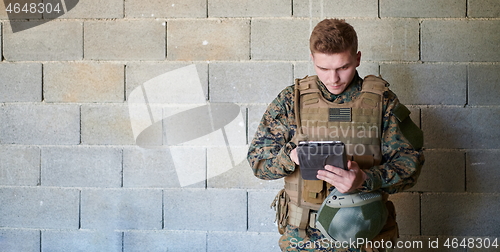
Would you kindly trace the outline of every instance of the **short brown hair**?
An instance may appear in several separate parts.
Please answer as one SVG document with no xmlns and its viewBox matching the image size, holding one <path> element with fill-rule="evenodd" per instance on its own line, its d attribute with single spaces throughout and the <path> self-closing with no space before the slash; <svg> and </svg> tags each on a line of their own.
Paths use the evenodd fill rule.
<svg viewBox="0 0 500 252">
<path fill-rule="evenodd" d="M 344 52 L 350 50 L 353 55 L 357 54 L 358 46 L 357 34 L 353 27 L 342 19 L 324 19 L 316 25 L 311 34 L 310 39 L 310 47 L 311 53 L 316 53 L 316 52 L 328 54 L 332 54 Z"/>
</svg>

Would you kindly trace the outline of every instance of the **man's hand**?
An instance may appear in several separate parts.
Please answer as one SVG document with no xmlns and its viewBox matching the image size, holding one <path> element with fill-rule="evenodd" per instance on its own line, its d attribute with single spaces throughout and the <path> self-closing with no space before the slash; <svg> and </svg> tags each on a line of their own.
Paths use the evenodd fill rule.
<svg viewBox="0 0 500 252">
<path fill-rule="evenodd" d="M 347 170 L 329 165 L 324 166 L 326 170 L 319 170 L 318 173 L 317 178 L 325 181 L 329 183 L 335 187 L 339 192 L 344 193 L 349 193 L 361 187 L 363 183 L 367 178 L 367 174 L 360 169 L 358 164 L 354 161 L 348 161 L 348 170 Z"/>
<path fill-rule="evenodd" d="M 290 155 L 289 155 L 292 161 L 298 165 L 299 165 L 299 160 L 297 150 L 295 147 L 290 153 Z"/>
</svg>

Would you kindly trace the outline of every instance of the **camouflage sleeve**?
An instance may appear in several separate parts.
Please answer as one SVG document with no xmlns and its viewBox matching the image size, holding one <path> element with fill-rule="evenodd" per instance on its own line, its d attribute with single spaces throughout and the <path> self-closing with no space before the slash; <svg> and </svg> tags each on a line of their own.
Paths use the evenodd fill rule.
<svg viewBox="0 0 500 252">
<path fill-rule="evenodd" d="M 401 132 L 398 121 L 392 112 L 395 106 L 399 104 L 399 101 L 395 94 L 390 91 L 384 97 L 384 110 L 382 129 L 382 147 L 383 161 L 382 165 L 372 167 L 366 172 L 369 178 L 364 185 L 364 190 L 370 191 L 380 189 L 390 194 L 402 191 L 410 188 L 414 186 L 420 173 L 424 160 L 424 156 L 422 150 L 416 150 L 404 136 Z"/>
<path fill-rule="evenodd" d="M 294 122 L 293 105 L 293 87 L 291 86 L 282 91 L 268 107 L 262 118 L 254 137 L 250 145 L 247 158 L 250 165 L 256 177 L 268 180 L 282 178 L 292 173 L 295 169 L 295 163 L 290 159 L 289 154 L 292 149 L 296 147 L 291 138 L 295 133 L 296 126 Z"/>
</svg>

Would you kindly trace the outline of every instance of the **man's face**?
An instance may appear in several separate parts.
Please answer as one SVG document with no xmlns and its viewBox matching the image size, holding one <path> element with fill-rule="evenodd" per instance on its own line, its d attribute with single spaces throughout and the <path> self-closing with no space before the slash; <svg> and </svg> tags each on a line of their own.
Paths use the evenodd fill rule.
<svg viewBox="0 0 500 252">
<path fill-rule="evenodd" d="M 341 94 L 345 90 L 352 80 L 355 74 L 357 68 L 360 64 L 361 52 L 359 52 L 355 55 L 352 55 L 350 51 L 344 51 L 346 52 L 332 54 L 316 53 L 311 54 L 315 70 L 319 79 L 324 83 L 329 92 L 336 95 Z"/>
</svg>

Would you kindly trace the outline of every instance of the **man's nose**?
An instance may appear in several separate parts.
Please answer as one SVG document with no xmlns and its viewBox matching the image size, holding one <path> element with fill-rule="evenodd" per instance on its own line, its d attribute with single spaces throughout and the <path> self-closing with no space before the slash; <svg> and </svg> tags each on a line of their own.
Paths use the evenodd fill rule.
<svg viewBox="0 0 500 252">
<path fill-rule="evenodd" d="M 329 77 L 331 82 L 334 83 L 338 83 L 338 82 L 340 79 L 338 74 L 337 71 L 333 70 L 332 70 Z"/>
</svg>

